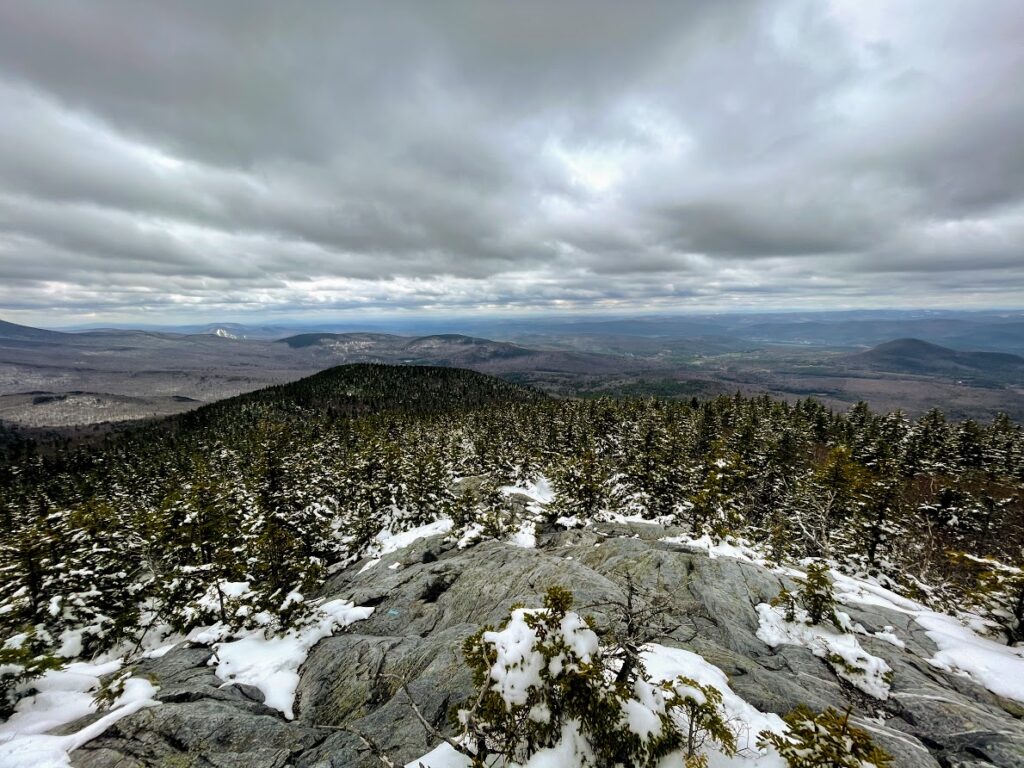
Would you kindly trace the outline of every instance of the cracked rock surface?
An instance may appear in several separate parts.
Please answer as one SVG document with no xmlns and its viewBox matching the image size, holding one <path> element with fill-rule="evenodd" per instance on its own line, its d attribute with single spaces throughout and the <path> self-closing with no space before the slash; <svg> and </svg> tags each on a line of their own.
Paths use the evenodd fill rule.
<svg viewBox="0 0 1024 768">
<path fill-rule="evenodd" d="M 601 621 L 600 603 L 618 597 L 627 569 L 640 584 L 663 593 L 671 600 L 673 633 L 659 641 L 693 650 L 726 672 L 734 691 L 758 709 L 783 714 L 801 702 L 815 709 L 853 707 L 856 725 L 867 730 L 901 767 L 990 766 L 1024 768 L 1024 707 L 999 698 L 965 678 L 945 674 L 926 663 L 937 649 L 910 616 L 878 607 L 846 605 L 842 608 L 871 632 L 891 625 L 907 648 L 859 635 L 864 649 L 885 659 L 894 671 L 889 700 L 873 700 L 838 678 L 824 661 L 798 645 L 770 648 L 757 638 L 758 619 L 754 606 L 777 595 L 781 582 L 776 574 L 755 565 L 723 557 L 715 558 L 658 539 L 680 531 L 645 525 L 601 525 L 594 528 L 541 535 L 535 550 L 490 540 L 461 550 L 439 537 L 424 539 L 386 557 L 362 574 L 359 564 L 332 577 L 322 595 L 377 607 L 373 616 L 314 646 L 301 670 L 293 722 L 263 704 L 260 692 L 246 686 L 224 685 L 207 665 L 210 649 L 186 646 L 139 665 L 137 674 L 149 674 L 160 687 L 161 705 L 127 717 L 71 756 L 76 768 L 369 768 L 380 763 L 347 728 L 355 729 L 383 747 L 400 766 L 431 749 L 397 681 L 404 679 L 424 716 L 444 730 L 450 710 L 471 695 L 470 674 L 461 660 L 460 643 L 481 625 L 500 623 L 514 603 L 538 604 L 547 587 L 556 583 L 573 590 L 577 608 Z"/>
</svg>

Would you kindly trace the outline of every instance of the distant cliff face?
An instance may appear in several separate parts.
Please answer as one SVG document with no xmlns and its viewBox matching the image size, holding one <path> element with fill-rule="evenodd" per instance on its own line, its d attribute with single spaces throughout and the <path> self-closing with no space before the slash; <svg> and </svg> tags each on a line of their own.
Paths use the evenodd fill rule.
<svg viewBox="0 0 1024 768">
<path fill-rule="evenodd" d="M 1024 704 L 1001 698 L 967 677 L 942 671 L 935 663 L 940 650 L 923 617 L 917 618 L 910 602 L 891 602 L 884 592 L 843 582 L 839 603 L 855 630 L 847 636 L 863 656 L 889 672 L 875 692 L 836 661 L 815 653 L 814 643 L 766 642 L 765 606 L 788 580 L 767 567 L 735 558 L 664 540 L 681 532 L 654 525 L 600 524 L 587 529 L 540 533 L 534 548 L 493 541 L 462 547 L 442 536 L 420 539 L 370 565 L 359 563 L 331 578 L 322 594 L 374 607 L 372 615 L 314 646 L 300 672 L 293 722 L 263 704 L 261 692 L 247 685 L 224 685 L 209 664 L 210 648 L 188 644 L 141 664 L 135 672 L 158 684 L 160 704 L 126 718 L 71 755 L 76 768 L 171 765 L 322 768 L 367 768 L 381 764 L 346 727 L 368 736 L 401 765 L 431 750 L 393 676 L 405 681 L 425 718 L 445 729 L 450 708 L 463 702 L 474 689 L 458 647 L 480 624 L 500 622 L 514 602 L 537 606 L 546 587 L 555 583 L 573 590 L 577 605 L 601 626 L 607 617 L 601 605 L 620 597 L 626 574 L 668 600 L 674 630 L 657 642 L 694 651 L 727 674 L 729 687 L 755 711 L 784 713 L 801 703 L 816 709 L 853 707 L 853 721 L 894 757 L 896 767 L 1024 766 Z"/>
</svg>

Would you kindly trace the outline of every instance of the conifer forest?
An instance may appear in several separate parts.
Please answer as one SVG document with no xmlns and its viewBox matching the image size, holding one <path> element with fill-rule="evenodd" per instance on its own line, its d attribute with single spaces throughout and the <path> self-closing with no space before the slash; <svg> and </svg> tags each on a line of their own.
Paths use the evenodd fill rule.
<svg viewBox="0 0 1024 768">
<path fill-rule="evenodd" d="M 472 372 L 452 369 L 353 365 L 209 406 L 84 447 L 11 445 L 0 469 L 0 632 L 28 637 L 18 648 L 4 647 L 8 662 L 29 660 L 20 674 L 35 674 L 57 657 L 83 657 L 140 640 L 151 627 L 164 624 L 182 631 L 219 621 L 236 628 L 271 618 L 282 627 L 301 621 L 305 604 L 288 596 L 314 594 L 327 575 L 362 557 L 382 529 L 398 532 L 450 518 L 457 534 L 500 537 L 530 521 L 538 532 L 582 525 L 600 515 L 618 514 L 687 526 L 695 537 L 738 539 L 760 546 L 777 562 L 824 557 L 851 574 L 863 574 L 938 609 L 971 606 L 998 625 L 1006 644 L 1024 642 L 1024 432 L 1007 418 L 951 423 L 936 409 L 915 420 L 859 405 L 842 414 L 808 400 L 793 403 L 737 396 L 683 402 L 650 398 L 558 400 Z M 521 520 L 500 487 L 541 479 L 550 483 L 554 498 L 537 520 Z M 243 581 L 252 587 L 243 595 L 227 594 L 223 585 Z"/>
</svg>

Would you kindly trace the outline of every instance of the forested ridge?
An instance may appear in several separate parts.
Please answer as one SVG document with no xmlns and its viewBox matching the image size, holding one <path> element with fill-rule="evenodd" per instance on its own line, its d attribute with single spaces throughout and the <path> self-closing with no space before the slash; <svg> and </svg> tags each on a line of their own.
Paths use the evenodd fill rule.
<svg viewBox="0 0 1024 768">
<path fill-rule="evenodd" d="M 291 384 L 261 390 L 112 437 L 101 445 L 41 454 L 21 445 L 0 464 L 0 640 L 5 686 L 63 660 L 139 644 L 146 632 L 183 632 L 219 621 L 231 627 L 302 622 L 309 597 L 331 571 L 371 553 L 377 536 L 450 518 L 455 535 L 505 537 L 526 523 L 501 487 L 546 479 L 555 496 L 530 522 L 538 532 L 583 524 L 597 516 L 626 515 L 690 526 L 693 536 L 740 537 L 781 561 L 823 557 L 849 573 L 870 575 L 895 589 L 938 608 L 973 607 L 998 626 L 1006 643 L 1024 640 L 1024 438 L 1020 426 L 1001 416 L 986 424 L 947 421 L 938 409 L 912 421 L 899 413 L 875 414 L 862 404 L 838 414 L 809 399 L 792 404 L 763 397 L 722 397 L 704 402 L 645 399 L 556 400 L 487 376 L 456 369 L 351 364 Z"/>
</svg>

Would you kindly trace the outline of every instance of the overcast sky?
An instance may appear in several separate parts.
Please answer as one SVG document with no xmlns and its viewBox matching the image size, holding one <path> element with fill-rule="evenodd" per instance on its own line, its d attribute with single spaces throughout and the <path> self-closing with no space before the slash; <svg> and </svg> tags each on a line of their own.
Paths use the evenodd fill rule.
<svg viewBox="0 0 1024 768">
<path fill-rule="evenodd" d="M 0 0 L 0 318 L 39 324 L 337 316 L 394 311 L 631 310 L 839 307 L 1018 307 L 1024 305 L 1024 8 L 1019 0 L 810 0 L 806 2 L 624 2 L 528 0 L 445 2 L 81 2 Z"/>
</svg>

